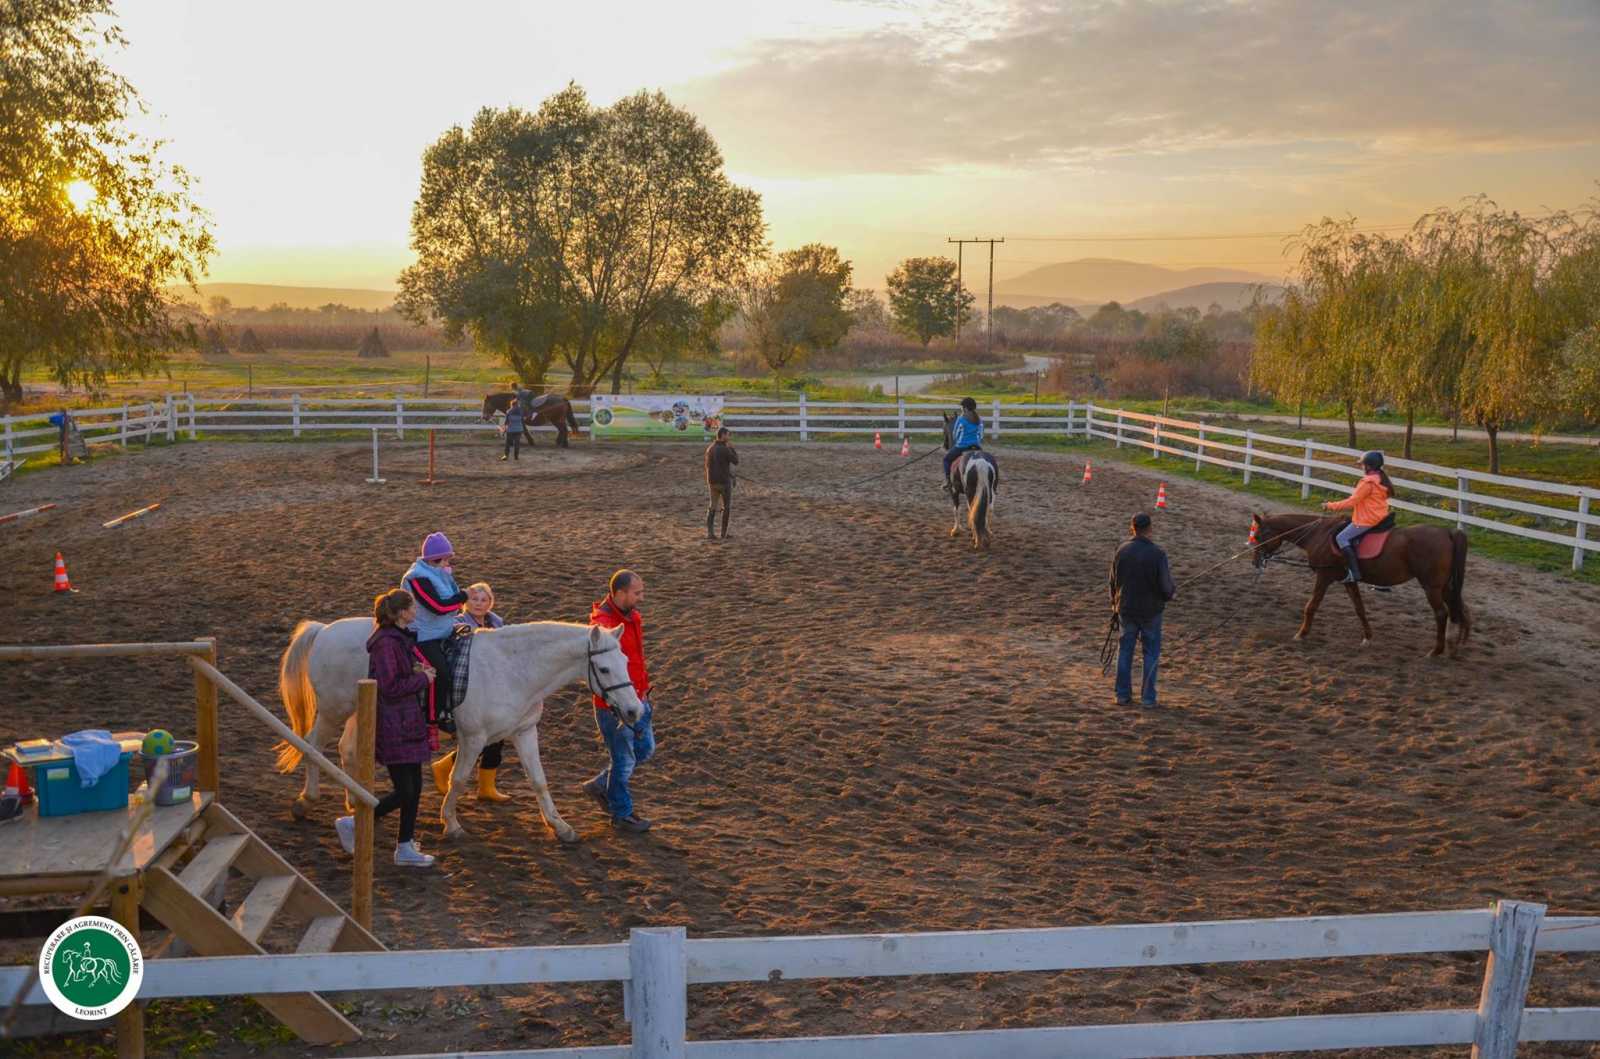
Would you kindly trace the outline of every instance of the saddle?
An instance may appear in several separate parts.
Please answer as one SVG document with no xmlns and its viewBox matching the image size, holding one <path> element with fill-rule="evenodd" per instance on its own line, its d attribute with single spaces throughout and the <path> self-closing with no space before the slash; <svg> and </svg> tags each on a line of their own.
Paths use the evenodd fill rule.
<svg viewBox="0 0 1600 1059">
<path fill-rule="evenodd" d="M 1389 537 L 1395 528 L 1395 520 L 1392 512 L 1356 541 L 1357 559 L 1366 560 L 1378 557 L 1382 552 Z M 1344 519 L 1340 524 L 1330 542 L 1336 539 L 1337 534 L 1350 524 L 1350 519 Z M 1331 550 L 1334 557 L 1342 561 L 1343 557 L 1339 553 L 1336 543 L 1331 543 Z"/>
<path fill-rule="evenodd" d="M 448 690 L 449 696 L 448 712 L 453 714 L 455 709 L 464 699 L 467 692 L 470 666 L 470 657 L 474 630 L 468 625 L 456 625 L 451 636 L 444 641 L 444 651 L 451 668 L 451 686 Z"/>
<path fill-rule="evenodd" d="M 534 398 L 524 404 L 524 415 L 531 417 L 536 415 L 548 406 L 561 399 L 558 394 L 545 394 Z"/>
</svg>

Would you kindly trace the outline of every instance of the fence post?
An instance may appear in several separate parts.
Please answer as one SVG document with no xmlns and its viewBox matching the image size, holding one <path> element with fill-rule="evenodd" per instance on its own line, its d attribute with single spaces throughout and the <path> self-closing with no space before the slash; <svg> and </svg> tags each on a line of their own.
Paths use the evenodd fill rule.
<svg viewBox="0 0 1600 1059">
<path fill-rule="evenodd" d="M 166 441 L 171 443 L 176 441 L 176 402 L 173 394 L 169 393 L 166 396 Z"/>
<path fill-rule="evenodd" d="M 1115 447 L 1120 449 L 1123 445 L 1123 429 L 1124 417 L 1123 413 L 1119 410 L 1116 417 L 1116 436 Z"/>
<path fill-rule="evenodd" d="M 799 429 L 800 439 L 803 443 L 808 440 L 807 397 L 806 393 L 802 391 L 799 396 Z"/>
<path fill-rule="evenodd" d="M 1253 451 L 1253 432 L 1247 429 L 1245 437 L 1245 449 L 1243 465 L 1243 480 L 1242 484 L 1248 486 L 1251 479 L 1251 474 Z"/>
<path fill-rule="evenodd" d="M 193 393 L 185 393 L 188 399 L 189 411 L 189 439 L 192 441 L 197 439 L 197 412 L 195 399 Z"/>
<path fill-rule="evenodd" d="M 1527 990 L 1534 965 L 1536 939 L 1547 906 L 1528 902 L 1500 900 L 1496 902 L 1490 937 L 1490 948 L 1479 1006 L 1472 1053 L 1473 1059 L 1513 1059 L 1516 1053 Z"/>
<path fill-rule="evenodd" d="M 198 757 L 197 786 L 200 790 L 215 794 L 219 791 L 220 781 L 218 738 L 218 690 L 209 677 L 196 669 L 194 674 L 197 710 L 196 737 Z M 203 642 L 209 642 L 209 649 L 205 654 L 198 656 L 215 667 L 219 661 L 215 637 L 196 637 Z"/>
<path fill-rule="evenodd" d="M 118 440 L 121 447 L 125 449 L 127 445 L 129 410 L 129 406 L 125 403 L 121 408 L 121 415 Z"/>
<path fill-rule="evenodd" d="M 374 809 L 363 802 L 357 801 L 355 808 L 355 848 L 352 878 L 351 917 L 365 929 L 371 930 L 372 920 L 373 853 L 375 824 Z M 357 742 L 354 779 L 369 791 L 373 788 L 377 683 L 370 678 L 358 681 L 356 738 Z"/>
<path fill-rule="evenodd" d="M 628 997 L 627 1012 L 632 1028 L 632 1059 L 683 1059 L 687 1055 L 686 1040 L 687 994 L 686 969 L 686 933 L 683 927 L 664 928 L 632 928 L 629 940 L 630 979 L 627 986 Z"/>
<path fill-rule="evenodd" d="M 300 397 L 298 393 L 292 394 L 292 428 L 293 436 L 298 438 L 301 432 Z"/>
<path fill-rule="evenodd" d="M 1161 447 L 1161 430 L 1162 424 L 1159 422 L 1154 422 L 1151 440 L 1152 454 L 1154 459 L 1159 460 L 1162 456 Z"/>
<path fill-rule="evenodd" d="M 1584 563 L 1584 549 L 1581 544 L 1586 540 L 1586 524 L 1580 520 L 1576 525 L 1575 538 L 1578 543 L 1574 548 L 1572 567 L 1573 571 L 1581 571 Z M 1579 500 L 1578 512 L 1580 516 L 1587 516 L 1589 512 L 1589 503 L 1590 497 L 1586 494 L 1581 494 Z"/>
<path fill-rule="evenodd" d="M 1205 440 L 1205 431 L 1203 425 L 1197 429 L 1197 442 L 1196 449 L 1195 470 L 1198 474 L 1202 468 L 1202 456 Z"/>
<path fill-rule="evenodd" d="M 1465 476 L 1457 475 L 1458 492 L 1456 505 L 1457 509 L 1456 529 L 1464 529 L 1465 524 L 1463 516 L 1471 513 L 1471 508 L 1464 496 L 1469 491 L 1469 481 Z"/>
<path fill-rule="evenodd" d="M 395 401 L 396 429 L 396 436 L 399 440 L 404 438 L 404 410 L 403 397 L 397 394 Z"/>
<path fill-rule="evenodd" d="M 1001 435 L 1001 405 L 999 397 L 992 398 L 992 413 L 993 435 L 997 438 Z"/>
<path fill-rule="evenodd" d="M 1311 488 L 1310 479 L 1311 463 L 1313 456 L 1313 443 L 1307 439 L 1305 445 L 1302 472 L 1301 499 L 1309 499 Z"/>
<path fill-rule="evenodd" d="M 8 463 L 14 460 L 14 428 L 11 416 L 5 416 L 4 421 L 4 458 Z"/>
<path fill-rule="evenodd" d="M 906 424 L 906 404 L 903 398 L 897 398 L 898 412 L 898 434 L 901 439 L 905 438 L 907 429 Z"/>
</svg>

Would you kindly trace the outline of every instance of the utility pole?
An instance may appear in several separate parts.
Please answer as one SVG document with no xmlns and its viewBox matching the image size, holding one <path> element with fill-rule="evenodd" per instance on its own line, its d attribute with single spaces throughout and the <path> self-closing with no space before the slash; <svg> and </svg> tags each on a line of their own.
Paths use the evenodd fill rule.
<svg viewBox="0 0 1600 1059">
<path fill-rule="evenodd" d="M 988 307 L 986 325 L 987 336 L 986 343 L 986 356 L 992 357 L 992 349 L 993 327 L 992 323 L 993 301 L 993 281 L 994 247 L 996 243 L 1004 243 L 1004 237 L 997 238 L 977 238 L 967 239 L 947 238 L 947 243 L 958 244 L 958 290 L 960 289 L 961 271 L 961 253 L 965 243 L 987 243 L 989 248 Z M 959 344 L 961 314 L 958 308 L 956 340 Z"/>
</svg>

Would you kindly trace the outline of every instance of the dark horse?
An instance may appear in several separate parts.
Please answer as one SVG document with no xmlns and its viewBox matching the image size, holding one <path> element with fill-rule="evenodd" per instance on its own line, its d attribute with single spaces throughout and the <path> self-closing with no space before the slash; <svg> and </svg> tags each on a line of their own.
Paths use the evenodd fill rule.
<svg viewBox="0 0 1600 1059">
<path fill-rule="evenodd" d="M 1423 588 L 1436 619 L 1436 644 L 1430 655 L 1436 657 L 1446 652 L 1446 622 L 1454 622 L 1460 631 L 1451 646 L 1452 655 L 1469 637 L 1471 624 L 1469 611 L 1462 597 L 1468 542 L 1464 532 L 1431 525 L 1414 525 L 1392 530 L 1378 556 L 1360 561 L 1361 580 L 1379 586 L 1399 585 L 1415 578 Z M 1317 579 L 1295 640 L 1306 638 L 1314 615 L 1330 585 L 1344 576 L 1347 566 L 1333 539 L 1347 519 L 1287 513 L 1267 516 L 1254 514 L 1258 541 L 1254 556 L 1255 565 L 1262 568 L 1286 541 L 1302 548 Z M 1364 645 L 1373 638 L 1358 584 L 1345 585 L 1362 625 Z"/>
<path fill-rule="evenodd" d="M 534 440 L 530 430 L 531 426 L 539 424 L 554 426 L 558 434 L 556 445 L 569 448 L 568 432 L 581 436 L 581 431 L 570 401 L 562 395 L 549 394 L 534 398 L 531 404 L 531 415 L 524 423 L 523 434 L 529 445 L 534 445 Z M 516 399 L 516 393 L 497 393 L 486 395 L 483 402 L 482 421 L 490 421 L 495 413 L 504 414 Z"/>
<path fill-rule="evenodd" d="M 959 460 L 952 465 L 949 480 L 952 501 L 955 508 L 955 520 L 949 534 L 953 538 L 959 533 L 963 498 L 967 501 L 969 526 L 972 534 L 974 549 L 987 549 L 991 541 L 989 522 L 993 507 L 998 472 L 991 456 L 979 449 L 968 453 L 964 462 Z M 947 451 L 952 445 L 953 415 L 944 412 L 944 447 Z"/>
</svg>

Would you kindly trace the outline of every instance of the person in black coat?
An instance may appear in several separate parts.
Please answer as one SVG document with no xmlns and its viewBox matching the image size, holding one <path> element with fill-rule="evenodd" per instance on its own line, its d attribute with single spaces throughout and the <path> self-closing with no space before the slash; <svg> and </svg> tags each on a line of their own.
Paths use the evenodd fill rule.
<svg viewBox="0 0 1600 1059">
<path fill-rule="evenodd" d="M 1113 605 L 1121 625 L 1121 636 L 1115 683 L 1116 700 L 1119 705 L 1132 705 L 1132 660 L 1136 642 L 1142 644 L 1143 659 L 1142 704 L 1150 708 L 1157 705 L 1156 682 L 1161 646 L 1161 626 L 1163 607 L 1177 595 L 1166 554 L 1151 538 L 1152 519 L 1142 511 L 1131 519 L 1131 538 L 1119 547 L 1111 562 L 1110 588 Z"/>
</svg>

